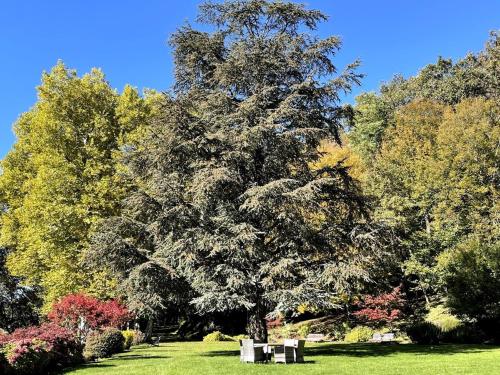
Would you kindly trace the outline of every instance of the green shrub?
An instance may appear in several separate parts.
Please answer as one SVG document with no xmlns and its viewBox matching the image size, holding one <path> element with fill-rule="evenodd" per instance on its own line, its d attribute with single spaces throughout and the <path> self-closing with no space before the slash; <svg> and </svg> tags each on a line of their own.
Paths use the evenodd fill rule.
<svg viewBox="0 0 500 375">
<path fill-rule="evenodd" d="M 331 340 L 342 341 L 347 333 L 350 329 L 349 324 L 345 322 L 339 323 L 335 322 L 335 324 L 330 324 L 326 329 L 324 332 Z M 320 332 L 322 331 L 317 331 Z"/>
<path fill-rule="evenodd" d="M 285 324 L 280 328 L 280 332 L 281 338 L 285 339 L 286 338 L 294 338 L 298 335 L 296 326 L 292 324 Z"/>
<path fill-rule="evenodd" d="M 414 343 L 423 344 L 453 343 L 460 344 L 475 344 L 482 343 L 488 340 L 488 335 L 476 325 L 470 324 L 462 324 L 455 328 L 443 332 L 435 325 L 427 321 L 422 321 L 405 328 L 408 335 Z"/>
<path fill-rule="evenodd" d="M 231 337 L 227 335 L 225 335 L 219 331 L 215 331 L 205 336 L 203 339 L 204 342 L 209 342 L 228 341 L 233 341 L 235 340 Z"/>
<path fill-rule="evenodd" d="M 477 344 L 482 343 L 488 340 L 488 336 L 480 329 L 474 325 L 461 325 L 455 329 L 445 332 L 441 334 L 440 341 L 445 343 L 466 344 Z"/>
<path fill-rule="evenodd" d="M 344 341 L 348 343 L 368 342 L 373 336 L 375 332 L 372 328 L 364 326 L 357 326 L 348 332 L 345 336 Z"/>
<path fill-rule="evenodd" d="M 234 341 L 236 341 L 244 339 L 248 339 L 249 337 L 248 335 L 242 334 L 238 334 L 240 335 L 232 336 L 232 337 Z"/>
<path fill-rule="evenodd" d="M 283 326 L 279 327 L 277 327 L 268 331 L 268 339 L 271 341 L 282 341 L 283 339 L 290 338 L 294 338 L 298 336 L 297 329 L 297 327 L 293 324 L 284 324 Z"/>
<path fill-rule="evenodd" d="M 309 323 L 304 323 L 297 328 L 297 332 L 298 336 L 302 338 L 306 338 L 311 332 L 311 324 Z"/>
<path fill-rule="evenodd" d="M 123 336 L 125 341 L 124 342 L 124 349 L 126 350 L 130 349 L 131 346 L 134 340 L 135 333 L 131 330 L 125 330 L 121 332 Z"/>
<path fill-rule="evenodd" d="M 414 343 L 423 344 L 435 344 L 439 343 L 440 339 L 441 332 L 438 327 L 431 323 L 425 321 L 421 321 L 411 325 L 406 328 L 406 333 Z"/>
<path fill-rule="evenodd" d="M 97 331 L 90 334 L 87 338 L 84 350 L 84 357 L 88 360 L 94 360 L 98 358 L 104 358 L 111 357 L 112 355 L 123 351 L 125 339 L 120 330 L 109 328 L 101 332 Z"/>
<path fill-rule="evenodd" d="M 394 337 L 393 342 L 395 342 L 401 344 L 411 344 L 412 342 L 411 340 L 406 333 L 407 332 L 402 331 L 398 331 L 396 332 L 392 332 L 394 333 Z"/>
<path fill-rule="evenodd" d="M 435 307 L 430 308 L 428 313 L 425 318 L 425 321 L 434 325 L 442 332 L 449 332 L 456 329 L 461 325 L 461 321 L 455 316 L 450 313 L 449 309 L 445 307 L 440 305 Z"/>
</svg>

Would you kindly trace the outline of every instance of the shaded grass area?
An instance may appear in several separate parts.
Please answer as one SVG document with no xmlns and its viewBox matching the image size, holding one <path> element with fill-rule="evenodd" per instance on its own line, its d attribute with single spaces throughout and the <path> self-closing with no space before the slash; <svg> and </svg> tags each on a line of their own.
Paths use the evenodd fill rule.
<svg viewBox="0 0 500 375">
<path fill-rule="evenodd" d="M 179 342 L 177 343 L 165 343 L 158 347 L 143 346 L 135 347 L 130 351 L 107 360 L 82 366 L 64 373 L 74 375 L 96 375 L 100 374 L 121 375 L 133 374 L 142 375 L 179 374 L 341 374 L 403 374 L 407 375 L 420 374 L 430 374 L 434 375 L 445 374 L 500 374 L 500 347 L 481 345 L 439 345 L 435 346 L 360 344 L 337 344 L 327 343 L 306 345 L 305 356 L 306 364 L 243 364 L 239 362 L 239 353 L 238 344 L 234 342 L 205 343 L 201 342 Z"/>
</svg>

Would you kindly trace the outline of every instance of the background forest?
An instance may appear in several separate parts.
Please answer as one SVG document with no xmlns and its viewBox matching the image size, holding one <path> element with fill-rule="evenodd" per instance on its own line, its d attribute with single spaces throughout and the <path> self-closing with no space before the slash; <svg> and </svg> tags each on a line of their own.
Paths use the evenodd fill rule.
<svg viewBox="0 0 500 375">
<path fill-rule="evenodd" d="M 210 33 L 184 25 L 170 38 L 175 64 L 175 86 L 168 92 L 149 91 L 141 93 L 129 85 L 120 93 L 113 89 L 98 68 L 81 76 L 61 62 L 42 75 L 37 103 L 14 123 L 17 142 L 1 162 L 0 187 L 0 327 L 6 331 L 42 322 L 67 295 L 86 295 L 105 301 L 115 298 L 127 306 L 133 320 L 150 336 L 157 326 L 173 325 L 180 338 L 200 337 L 214 330 L 266 339 L 271 328 L 312 319 L 319 325 L 302 327 L 304 331 L 321 331 L 341 340 L 355 327 L 397 330 L 417 341 L 423 337 L 466 342 L 500 341 L 500 173 L 500 37 L 492 32 L 482 51 L 455 61 L 439 58 L 412 77 L 394 76 L 377 91 L 359 94 L 354 105 L 341 103 L 342 94 L 363 83 L 357 62 L 338 68 L 333 61 L 341 43 L 337 37 L 319 38 L 314 33 L 317 24 L 327 19 L 322 13 L 297 4 L 252 0 L 201 5 L 199 20 L 211 26 Z"/>
</svg>

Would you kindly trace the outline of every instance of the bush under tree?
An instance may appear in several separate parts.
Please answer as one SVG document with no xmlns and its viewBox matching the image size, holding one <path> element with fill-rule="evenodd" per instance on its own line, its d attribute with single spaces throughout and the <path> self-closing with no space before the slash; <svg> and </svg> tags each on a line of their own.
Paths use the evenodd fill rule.
<svg viewBox="0 0 500 375">
<path fill-rule="evenodd" d="M 107 328 L 102 331 L 95 331 L 89 334 L 86 341 L 83 354 L 86 360 L 95 360 L 101 358 L 107 358 L 124 350 L 125 339 L 121 331 L 114 328 Z"/>
</svg>

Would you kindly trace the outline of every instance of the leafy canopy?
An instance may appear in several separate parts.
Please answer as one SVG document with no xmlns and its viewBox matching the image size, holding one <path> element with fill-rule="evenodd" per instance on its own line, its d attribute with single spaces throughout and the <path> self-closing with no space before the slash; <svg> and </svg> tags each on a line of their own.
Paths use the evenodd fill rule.
<svg viewBox="0 0 500 375">
<path fill-rule="evenodd" d="M 116 214 L 127 187 L 118 173 L 116 154 L 147 114 L 147 108 L 133 88 L 126 87 L 121 97 L 107 83 L 102 72 L 96 69 L 80 78 L 60 61 L 49 73 L 44 73 L 38 91 L 38 101 L 32 109 L 21 115 L 14 127 L 17 138 L 16 144 L 1 163 L 2 173 L 0 177 L 0 204 L 5 208 L 0 215 L 0 243 L 9 249 L 8 266 L 12 274 L 24 277 L 27 283 L 41 285 L 46 311 L 57 298 L 83 289 L 97 295 L 108 296 L 114 293 L 114 282 L 105 268 L 98 270 L 85 267 L 81 262 L 81 256 L 88 244 L 88 239 L 96 224 L 103 218 Z"/>
</svg>

